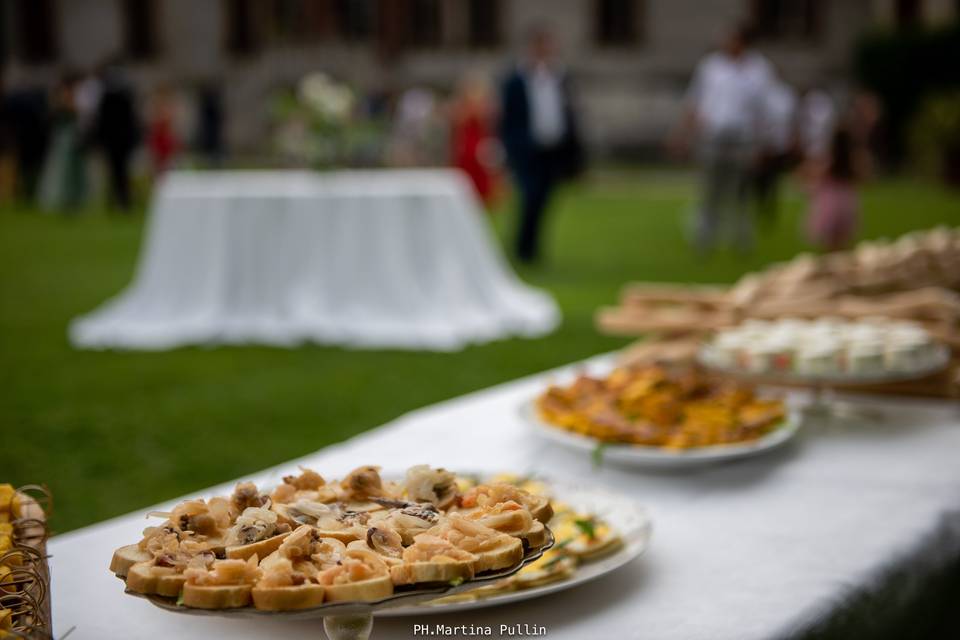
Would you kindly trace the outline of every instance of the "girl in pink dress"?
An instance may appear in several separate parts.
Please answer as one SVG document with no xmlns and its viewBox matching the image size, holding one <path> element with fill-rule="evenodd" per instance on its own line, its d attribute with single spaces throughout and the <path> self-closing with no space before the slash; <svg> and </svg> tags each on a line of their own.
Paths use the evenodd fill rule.
<svg viewBox="0 0 960 640">
<path fill-rule="evenodd" d="M 806 233 L 811 243 L 827 251 L 835 251 L 849 248 L 853 243 L 859 226 L 860 204 L 858 186 L 863 174 L 852 134 L 846 129 L 841 127 L 834 132 L 827 157 L 813 167 L 810 206 L 806 221 Z"/>
</svg>

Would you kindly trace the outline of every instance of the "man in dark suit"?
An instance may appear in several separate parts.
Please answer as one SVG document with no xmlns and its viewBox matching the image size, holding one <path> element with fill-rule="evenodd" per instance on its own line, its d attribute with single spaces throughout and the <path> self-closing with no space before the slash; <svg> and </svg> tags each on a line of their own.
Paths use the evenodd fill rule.
<svg viewBox="0 0 960 640">
<path fill-rule="evenodd" d="M 574 177 L 582 170 L 583 156 L 567 76 L 556 62 L 553 38 L 548 31 L 538 27 L 529 33 L 527 57 L 513 68 L 503 83 L 500 134 L 520 196 L 520 218 L 516 249 L 517 258 L 525 262 L 533 262 L 538 258 L 540 228 L 553 188 L 564 179 Z"/>
<path fill-rule="evenodd" d="M 134 91 L 119 61 L 115 60 L 107 64 L 102 74 L 103 91 L 95 118 L 93 136 L 102 149 L 106 157 L 111 189 L 111 198 L 113 206 L 124 212 L 130 212 L 132 204 L 130 168 L 132 157 L 140 141 L 141 132 Z"/>
</svg>

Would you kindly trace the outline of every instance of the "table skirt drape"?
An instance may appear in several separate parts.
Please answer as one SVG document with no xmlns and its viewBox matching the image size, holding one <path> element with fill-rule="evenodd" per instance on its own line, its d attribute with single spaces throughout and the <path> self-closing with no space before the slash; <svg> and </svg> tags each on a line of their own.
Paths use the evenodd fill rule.
<svg viewBox="0 0 960 640">
<path fill-rule="evenodd" d="M 468 182 L 458 172 L 442 170 L 413 171 L 365 171 L 318 174 L 306 172 L 185 172 L 170 175 L 160 186 L 151 211 L 138 270 L 131 285 L 116 298 L 72 323 L 69 336 L 75 346 L 88 348 L 165 349 L 194 344 L 262 344 L 289 346 L 310 342 L 356 347 L 449 350 L 512 336 L 540 336 L 554 329 L 560 316 L 552 297 L 520 282 L 499 250 Z"/>
</svg>

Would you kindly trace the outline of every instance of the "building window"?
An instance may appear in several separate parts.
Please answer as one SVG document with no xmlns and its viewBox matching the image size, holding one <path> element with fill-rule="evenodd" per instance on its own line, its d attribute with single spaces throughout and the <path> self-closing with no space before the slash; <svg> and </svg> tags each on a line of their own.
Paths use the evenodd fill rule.
<svg viewBox="0 0 960 640">
<path fill-rule="evenodd" d="M 821 0 L 755 0 L 753 4 L 753 23 L 756 36 L 761 39 L 770 40 L 812 40 L 820 35 Z"/>
<path fill-rule="evenodd" d="M 291 42 L 312 43 L 323 39 L 333 32 L 333 6 L 329 0 L 272 0 L 271 14 L 270 18 L 271 26 L 271 34 L 274 39 L 283 42 Z"/>
<path fill-rule="evenodd" d="M 377 13 L 375 0 L 337 0 L 335 6 L 336 22 L 340 36 L 349 41 L 362 41 L 371 39 L 375 34 Z"/>
<path fill-rule="evenodd" d="M 468 42 L 471 47 L 478 48 L 491 48 L 500 44 L 502 32 L 501 25 L 501 0 L 468 0 Z"/>
<path fill-rule="evenodd" d="M 121 12 L 124 30 L 124 42 L 126 54 L 133 60 L 149 60 L 157 54 L 159 47 L 157 32 L 157 19 L 156 4 L 154 0 L 122 0 L 121 7 Z"/>
<path fill-rule="evenodd" d="M 257 28 L 255 0 L 225 0 L 225 31 L 226 37 L 225 42 L 227 51 L 236 57 L 244 57 L 256 54 L 260 48 L 260 32 Z"/>
<path fill-rule="evenodd" d="M 598 44 L 605 46 L 627 46 L 635 44 L 639 41 L 641 16 L 642 10 L 639 0 L 598 0 L 595 4 L 595 37 Z"/>
<path fill-rule="evenodd" d="M 17 0 L 15 7 L 15 15 L 13 25 L 16 31 L 15 41 L 17 57 L 25 63 L 42 63 L 49 62 L 55 59 L 57 53 L 56 28 L 55 22 L 56 12 L 53 0 Z"/>
<path fill-rule="evenodd" d="M 442 43 L 442 13 L 441 0 L 411 0 L 411 6 L 408 13 L 409 25 L 409 36 L 410 44 L 415 47 L 426 48 L 439 47 Z"/>
<path fill-rule="evenodd" d="M 896 23 L 899 28 L 908 28 L 916 26 L 920 23 L 923 15 L 923 4 L 922 0 L 896 0 L 895 7 L 895 17 Z"/>
</svg>

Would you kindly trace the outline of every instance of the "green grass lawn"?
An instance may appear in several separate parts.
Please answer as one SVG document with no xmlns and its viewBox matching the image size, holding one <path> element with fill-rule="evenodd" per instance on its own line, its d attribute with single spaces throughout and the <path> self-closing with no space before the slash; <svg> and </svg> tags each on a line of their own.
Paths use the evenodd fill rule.
<svg viewBox="0 0 960 640">
<path fill-rule="evenodd" d="M 778 225 L 763 232 L 757 252 L 747 258 L 723 252 L 698 261 L 684 242 L 685 220 L 694 189 L 686 174 L 654 171 L 605 172 L 561 194 L 548 230 L 549 252 L 544 265 L 520 271 L 525 279 L 554 293 L 565 316 L 560 329 L 544 339 L 504 341 L 451 354 L 343 350 L 310 346 L 293 350 L 251 347 L 210 349 L 188 348 L 165 353 L 88 352 L 71 349 L 66 338 L 67 322 L 118 292 L 130 280 L 141 238 L 143 217 L 123 218 L 99 214 L 67 219 L 14 210 L 0 216 L 0 482 L 47 482 L 56 496 L 54 528 L 61 532 L 236 477 L 307 453 L 383 423 L 408 410 L 614 348 L 628 341 L 597 335 L 591 321 L 596 307 L 614 302 L 620 286 L 630 280 L 728 282 L 771 261 L 785 259 L 804 249 L 797 232 L 802 204 L 796 194 L 789 197 Z M 960 224 L 960 195 L 930 184 L 894 180 L 866 189 L 863 237 L 892 235 L 945 222 Z M 509 213 L 496 216 L 497 234 L 506 239 L 513 221 Z"/>
</svg>

